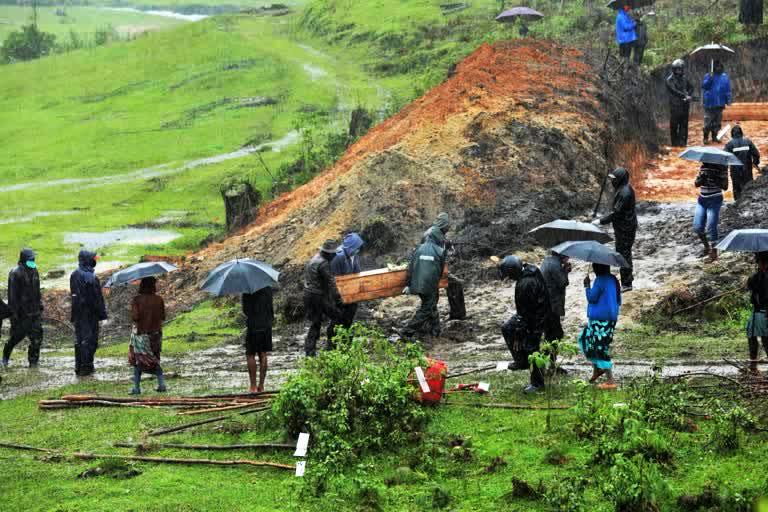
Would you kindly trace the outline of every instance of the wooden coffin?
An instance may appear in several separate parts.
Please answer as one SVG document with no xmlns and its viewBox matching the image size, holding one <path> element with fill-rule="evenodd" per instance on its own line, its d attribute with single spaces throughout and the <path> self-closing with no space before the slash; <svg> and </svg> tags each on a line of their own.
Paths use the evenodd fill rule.
<svg viewBox="0 0 768 512">
<path fill-rule="evenodd" d="M 389 270 L 384 268 L 359 273 L 340 276 L 336 276 L 336 283 L 344 304 L 350 304 L 370 300 L 400 295 L 406 284 L 406 270 Z M 448 283 L 447 276 L 448 272 L 446 266 L 438 287 L 447 289 Z"/>
<path fill-rule="evenodd" d="M 763 103 L 734 103 L 734 104 L 727 106 L 723 113 L 723 121 L 746 121 L 755 120 L 759 121 L 764 120 L 768 120 L 768 105 Z"/>
</svg>

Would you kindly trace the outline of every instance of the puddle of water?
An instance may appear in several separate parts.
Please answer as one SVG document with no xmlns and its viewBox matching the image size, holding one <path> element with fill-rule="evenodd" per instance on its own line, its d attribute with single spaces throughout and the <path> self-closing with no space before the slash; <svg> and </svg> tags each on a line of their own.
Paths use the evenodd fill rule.
<svg viewBox="0 0 768 512">
<path fill-rule="evenodd" d="M 0 225 L 12 224 L 16 224 L 30 222 L 38 218 L 42 218 L 56 216 L 61 216 L 74 215 L 80 213 L 79 211 L 69 210 L 62 211 L 43 211 L 37 212 L 27 215 L 9 218 L 0 219 Z"/>
<path fill-rule="evenodd" d="M 270 149 L 274 152 L 279 152 L 289 146 L 298 142 L 300 137 L 298 131 L 291 131 L 282 138 L 277 140 L 253 146 L 245 147 L 233 152 L 191 161 L 180 167 L 178 171 L 193 169 L 201 166 L 214 164 L 246 156 L 266 149 Z"/>
<path fill-rule="evenodd" d="M 124 7 L 104 7 L 98 9 L 103 10 L 149 15 L 180 20 L 190 22 L 197 22 L 210 17 L 209 15 L 197 14 L 183 14 L 171 11 L 163 10 L 142 10 L 134 8 Z"/>
<path fill-rule="evenodd" d="M 68 244 L 77 244 L 92 249 L 96 249 L 115 244 L 130 245 L 164 245 L 180 237 L 182 235 L 173 231 L 149 229 L 129 228 L 103 232 L 78 232 L 66 233 L 64 237 L 64 242 Z"/>
</svg>

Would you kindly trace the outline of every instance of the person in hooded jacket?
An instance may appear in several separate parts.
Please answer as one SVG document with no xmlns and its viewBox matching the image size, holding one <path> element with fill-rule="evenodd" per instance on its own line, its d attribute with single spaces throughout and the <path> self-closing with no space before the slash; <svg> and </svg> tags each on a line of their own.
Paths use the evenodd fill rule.
<svg viewBox="0 0 768 512">
<path fill-rule="evenodd" d="M 353 232 L 345 235 L 341 246 L 337 250 L 334 258 L 330 264 L 331 273 L 335 276 L 353 274 L 361 272 L 360 257 L 359 255 L 364 245 L 364 241 L 359 234 Z M 332 321 L 329 327 L 330 332 L 335 332 L 336 325 L 341 325 L 348 329 L 354 322 L 358 306 L 356 302 L 351 304 L 344 304 L 339 307 L 342 317 L 340 322 Z"/>
<path fill-rule="evenodd" d="M 542 370 L 534 365 L 530 365 L 528 361 L 529 356 L 540 349 L 541 339 L 551 315 L 552 310 L 547 286 L 540 270 L 534 265 L 523 263 L 518 257 L 508 256 L 503 259 L 498 268 L 499 278 L 516 281 L 515 292 L 515 302 L 516 314 L 502 325 L 502 333 L 506 343 L 512 354 L 517 369 L 531 368 L 530 384 L 523 390 L 527 393 L 536 392 L 545 386 L 544 376 Z"/>
<path fill-rule="evenodd" d="M 759 353 L 758 337 L 762 341 L 762 345 L 768 357 L 768 252 L 756 253 L 757 272 L 750 277 L 747 284 L 747 288 L 751 293 L 751 300 L 753 312 L 748 321 L 746 329 L 749 347 L 750 369 L 753 373 L 758 373 L 757 364 Z"/>
<path fill-rule="evenodd" d="M 326 240 L 318 251 L 305 266 L 304 277 L 304 304 L 306 316 L 311 324 L 305 339 L 305 352 L 308 357 L 314 357 L 317 353 L 317 342 L 320 337 L 321 327 L 327 317 L 330 321 L 326 332 L 328 340 L 327 348 L 332 348 L 332 340 L 334 333 L 331 329 L 338 323 L 343 323 L 343 316 L 340 310 L 344 306 L 339 293 L 329 264 L 335 257 L 338 246 L 334 240 Z"/>
<path fill-rule="evenodd" d="M 545 340 L 550 341 L 560 339 L 564 336 L 561 319 L 565 316 L 565 305 L 566 291 L 569 284 L 569 274 L 572 268 L 568 258 L 552 251 L 543 261 L 541 267 L 541 272 L 547 286 L 550 300 L 551 310 L 551 317 L 547 324 L 547 328 L 545 332 Z"/>
<path fill-rule="evenodd" d="M 449 319 L 454 320 L 464 320 L 467 316 L 465 304 L 463 282 L 456 276 L 449 272 L 447 275 L 448 286 L 446 292 L 449 302 Z M 444 236 L 442 246 L 446 253 L 446 264 L 449 255 L 454 251 L 454 243 L 445 237 L 450 229 L 449 215 L 444 212 L 439 214 L 435 222 L 423 234 L 420 243 L 424 243 L 433 231 L 440 230 Z"/>
<path fill-rule="evenodd" d="M 670 119 L 670 133 L 671 145 L 675 147 L 683 147 L 687 146 L 688 136 L 688 128 L 690 107 L 694 91 L 694 86 L 685 75 L 685 62 L 681 59 L 676 59 L 672 64 L 672 72 L 667 78 L 665 82 L 669 97 Z"/>
<path fill-rule="evenodd" d="M 622 9 L 619 9 L 617 14 L 615 28 L 617 45 L 619 45 L 619 53 L 621 57 L 630 60 L 632 53 L 632 49 L 637 41 L 636 22 L 630 14 L 631 7 L 625 4 Z"/>
<path fill-rule="evenodd" d="M 35 252 L 31 249 L 23 249 L 20 254 L 18 266 L 9 273 L 8 296 L 8 306 L 11 312 L 11 328 L 10 337 L 4 347 L 2 362 L 4 366 L 8 366 L 13 348 L 24 339 L 29 337 L 28 360 L 30 368 L 38 367 L 40 350 L 43 340 L 42 317 L 43 306 L 41 296 L 39 274 L 37 268 Z"/>
<path fill-rule="evenodd" d="M 98 346 L 99 330 L 99 322 L 107 319 L 107 313 L 99 279 L 95 273 L 96 253 L 85 250 L 81 250 L 78 256 L 79 266 L 70 276 L 71 310 L 71 320 L 75 328 L 75 374 L 79 376 L 88 376 L 94 372 L 94 356 Z"/>
<path fill-rule="evenodd" d="M 719 237 L 718 227 L 721 207 L 724 201 L 724 193 L 728 188 L 728 176 L 726 166 L 707 163 L 703 163 L 695 180 L 695 184 L 700 190 L 694 215 L 693 228 L 704 246 L 704 250 L 701 256 L 708 256 L 710 261 L 716 261 L 718 257 L 716 246 Z"/>
<path fill-rule="evenodd" d="M 636 212 L 636 203 L 635 192 L 629 181 L 629 172 L 623 168 L 618 168 L 608 175 L 615 190 L 611 213 L 599 220 L 600 225 L 612 224 L 614 231 L 616 251 L 620 253 L 629 264 L 629 268 L 622 268 L 620 272 L 621 278 L 622 292 L 631 291 L 633 282 L 633 264 L 632 249 L 635 241 L 638 224 Z"/>
<path fill-rule="evenodd" d="M 731 84 L 728 76 L 724 71 L 724 65 L 719 61 L 715 61 L 713 65 L 713 74 L 709 73 L 705 74 L 702 84 L 704 113 L 704 127 L 703 144 L 708 144 L 710 135 L 713 142 L 717 140 L 717 135 L 721 128 L 723 112 L 726 106 L 732 104 Z"/>
<path fill-rule="evenodd" d="M 439 295 L 439 283 L 444 270 L 447 257 L 447 251 L 445 245 L 445 236 L 450 226 L 449 218 L 447 213 L 441 213 L 425 234 L 423 243 L 412 254 L 408 268 L 406 281 L 407 285 L 402 293 L 418 295 L 421 301 L 420 307 L 401 331 L 404 336 L 426 335 L 439 336 L 441 332 L 439 316 L 437 306 Z"/>
<path fill-rule="evenodd" d="M 730 166 L 731 179 L 733 187 L 734 199 L 739 200 L 742 194 L 743 187 L 753 180 L 753 165 L 759 169 L 760 159 L 760 153 L 750 139 L 744 136 L 741 126 L 737 125 L 732 128 L 731 133 L 732 140 L 727 143 L 724 150 L 733 154 L 742 162 L 742 166 Z"/>
</svg>

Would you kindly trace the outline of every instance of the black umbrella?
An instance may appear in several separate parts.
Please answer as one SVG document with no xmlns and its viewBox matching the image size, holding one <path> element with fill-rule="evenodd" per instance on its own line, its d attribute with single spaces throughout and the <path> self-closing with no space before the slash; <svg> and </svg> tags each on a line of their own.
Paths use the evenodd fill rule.
<svg viewBox="0 0 768 512">
<path fill-rule="evenodd" d="M 750 252 L 754 253 L 768 251 L 768 229 L 739 229 L 731 232 L 718 244 L 716 248 L 721 251 L 742 252 Z"/>
<path fill-rule="evenodd" d="M 624 5 L 628 5 L 634 9 L 640 8 L 652 5 L 655 3 L 655 0 L 612 0 L 608 2 L 607 7 L 616 10 L 622 9 Z"/>
<path fill-rule="evenodd" d="M 537 20 L 543 18 L 545 15 L 533 9 L 526 7 L 516 7 L 505 11 L 498 15 L 494 20 L 501 22 L 514 22 L 516 18 L 519 18 L 527 20 Z"/>
<path fill-rule="evenodd" d="M 140 263 L 114 273 L 105 284 L 104 287 L 108 288 L 128 283 L 148 277 L 156 276 L 179 270 L 175 265 L 162 261 L 150 262 Z"/>
<path fill-rule="evenodd" d="M 591 240 L 603 243 L 613 240 L 609 235 L 593 224 L 569 220 L 558 219 L 535 228 L 529 232 L 537 241 L 546 246 L 552 246 L 569 241 L 587 241 Z"/>
<path fill-rule="evenodd" d="M 571 258 L 588 262 L 602 264 L 616 267 L 629 268 L 630 266 L 621 254 L 608 247 L 595 241 L 569 241 L 558 245 L 552 248 L 552 251 L 563 256 L 567 256 Z"/>
<path fill-rule="evenodd" d="M 690 52 L 689 56 L 690 56 L 692 60 L 696 60 L 701 59 L 710 61 L 710 73 L 713 72 L 713 68 L 714 60 L 723 60 L 736 54 L 735 51 L 727 46 L 712 42 L 712 43 L 705 45 L 699 47 Z"/>
<path fill-rule="evenodd" d="M 696 146 L 685 149 L 678 157 L 691 161 L 695 161 L 720 165 L 743 166 L 742 162 L 733 154 L 717 148 L 709 147 L 703 147 Z"/>
<path fill-rule="evenodd" d="M 248 293 L 253 293 L 266 287 L 277 286 L 280 273 L 268 264 L 257 260 L 249 259 L 241 259 L 226 262 L 218 266 L 210 273 L 200 288 L 217 296 Z"/>
</svg>

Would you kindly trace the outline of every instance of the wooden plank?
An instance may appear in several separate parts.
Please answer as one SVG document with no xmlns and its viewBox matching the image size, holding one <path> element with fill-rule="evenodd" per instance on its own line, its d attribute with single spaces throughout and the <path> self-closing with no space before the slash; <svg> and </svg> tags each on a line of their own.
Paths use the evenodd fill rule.
<svg viewBox="0 0 768 512">
<path fill-rule="evenodd" d="M 768 104 L 764 103 L 734 103 L 726 108 L 723 113 L 723 121 L 736 121 L 759 120 L 768 120 Z"/>
<path fill-rule="evenodd" d="M 385 268 L 353 274 L 336 277 L 337 287 L 344 303 L 349 304 L 370 300 L 395 296 L 401 294 L 406 285 L 407 271 L 403 270 L 391 271 Z M 447 275 L 448 271 L 446 266 L 439 284 L 439 288 L 448 288 Z"/>
</svg>

